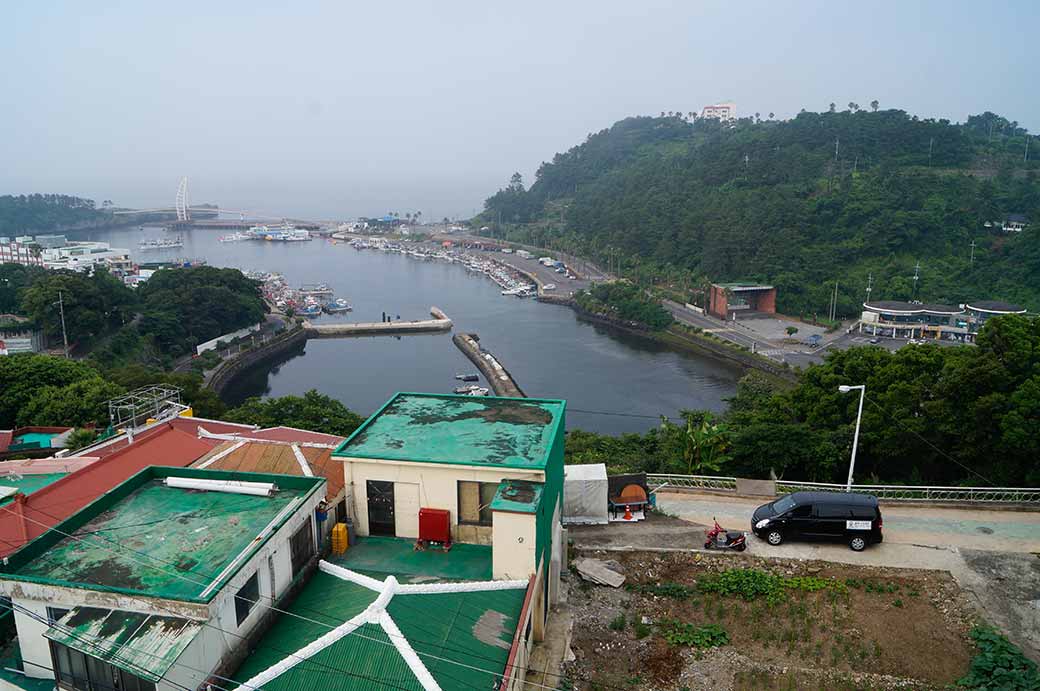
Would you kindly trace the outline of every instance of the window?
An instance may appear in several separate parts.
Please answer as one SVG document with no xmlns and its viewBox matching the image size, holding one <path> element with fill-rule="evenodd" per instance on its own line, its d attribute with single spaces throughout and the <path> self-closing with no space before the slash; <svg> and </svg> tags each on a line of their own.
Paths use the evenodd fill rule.
<svg viewBox="0 0 1040 691">
<path fill-rule="evenodd" d="M 305 521 L 291 538 L 290 544 L 292 571 L 292 576 L 295 579 L 302 569 L 309 561 L 315 550 L 313 531 L 309 517 L 307 521 Z"/>
<path fill-rule="evenodd" d="M 252 577 L 239 589 L 235 596 L 235 608 L 237 625 L 241 626 L 255 605 L 259 598 L 259 588 L 258 573 L 254 573 Z"/>
<path fill-rule="evenodd" d="M 821 504 L 817 506 L 817 517 L 825 519 L 846 518 L 850 517 L 850 511 L 848 507 L 834 504 Z"/>
<path fill-rule="evenodd" d="M 48 622 L 53 625 L 55 623 L 65 616 L 70 611 L 69 609 L 53 607 L 47 607 L 46 610 Z"/>
<path fill-rule="evenodd" d="M 495 495 L 499 483 L 492 482 L 458 481 L 458 521 L 461 523 L 488 526 L 492 526 L 492 513 L 490 505 Z"/>
<path fill-rule="evenodd" d="M 108 691 L 115 689 L 122 691 L 155 691 L 155 684 L 135 676 L 108 663 L 58 643 L 50 642 L 53 669 L 58 688 L 76 691 Z"/>
<path fill-rule="evenodd" d="M 810 518 L 812 514 L 812 505 L 803 505 L 795 508 L 791 513 L 791 518 Z"/>
</svg>

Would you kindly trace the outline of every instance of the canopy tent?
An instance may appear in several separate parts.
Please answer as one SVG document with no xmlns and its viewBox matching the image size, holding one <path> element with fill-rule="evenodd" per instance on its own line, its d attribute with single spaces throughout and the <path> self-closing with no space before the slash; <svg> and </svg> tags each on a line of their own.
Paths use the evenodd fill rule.
<svg viewBox="0 0 1040 691">
<path fill-rule="evenodd" d="M 586 465 L 565 465 L 563 515 L 562 519 L 565 524 L 606 524 L 608 520 L 608 480 L 605 464 L 590 464 Z"/>
</svg>

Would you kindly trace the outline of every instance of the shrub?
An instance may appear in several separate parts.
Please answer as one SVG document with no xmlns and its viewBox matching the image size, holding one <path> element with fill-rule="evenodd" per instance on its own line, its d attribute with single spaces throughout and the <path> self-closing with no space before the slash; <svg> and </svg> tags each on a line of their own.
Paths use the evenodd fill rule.
<svg viewBox="0 0 1040 691">
<path fill-rule="evenodd" d="M 626 623 L 626 617 L 624 613 L 620 613 L 610 622 L 609 627 L 610 629 L 616 631 L 621 631 L 625 629 Z"/>
<path fill-rule="evenodd" d="M 959 686 L 971 689 L 1013 691 L 1037 691 L 1040 687 L 1040 675 L 1034 662 L 1025 657 L 1019 648 L 1014 645 L 1004 636 L 990 626 L 979 626 L 972 631 L 971 635 L 978 649 L 976 654 L 972 660 L 968 675 L 958 681 Z"/>
<path fill-rule="evenodd" d="M 700 648 L 707 648 L 716 647 L 728 644 L 730 640 L 727 632 L 718 624 L 697 625 L 676 620 L 663 621 L 662 635 L 671 645 L 683 645 Z"/>
</svg>

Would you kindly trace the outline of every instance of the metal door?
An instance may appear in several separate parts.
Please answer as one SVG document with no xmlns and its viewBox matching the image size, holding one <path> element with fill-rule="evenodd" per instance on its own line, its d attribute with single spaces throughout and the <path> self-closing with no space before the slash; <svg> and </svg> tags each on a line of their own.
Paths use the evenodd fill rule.
<svg viewBox="0 0 1040 691">
<path fill-rule="evenodd" d="M 395 515 L 394 482 L 367 480 L 369 535 L 395 536 Z"/>
</svg>

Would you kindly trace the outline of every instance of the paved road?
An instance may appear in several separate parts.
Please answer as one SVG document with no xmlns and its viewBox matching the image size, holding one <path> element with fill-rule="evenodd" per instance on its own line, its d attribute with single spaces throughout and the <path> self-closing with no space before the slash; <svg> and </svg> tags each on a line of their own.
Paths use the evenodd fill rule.
<svg viewBox="0 0 1040 691">
<path fill-rule="evenodd" d="M 711 333 L 718 337 L 747 348 L 752 349 L 756 352 L 779 362 L 784 362 L 794 351 L 763 338 L 735 323 L 723 321 L 717 318 L 702 314 L 673 301 L 665 299 L 661 303 L 672 315 L 679 322 L 696 327 Z"/>
</svg>

